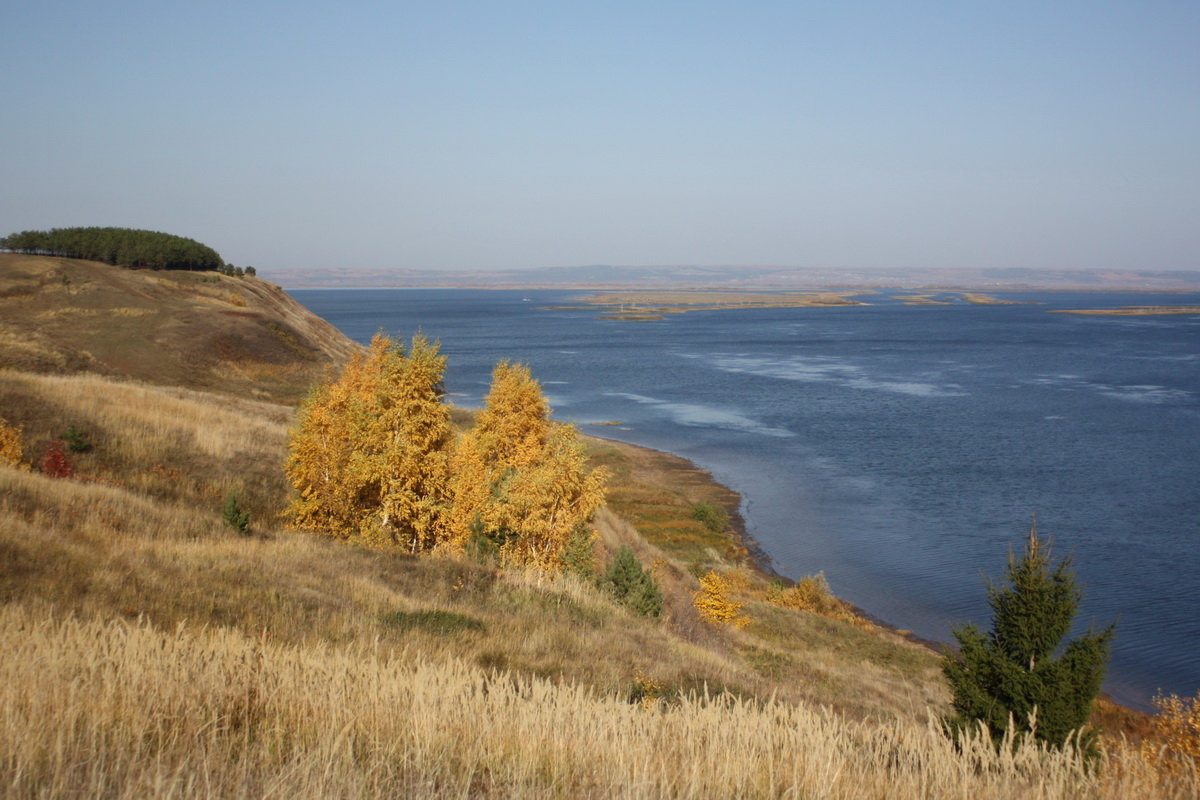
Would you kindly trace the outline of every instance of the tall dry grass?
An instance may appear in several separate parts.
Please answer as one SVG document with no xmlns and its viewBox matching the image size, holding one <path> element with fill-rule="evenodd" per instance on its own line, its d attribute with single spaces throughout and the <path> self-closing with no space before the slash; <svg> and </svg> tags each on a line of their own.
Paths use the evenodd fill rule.
<svg viewBox="0 0 1200 800">
<path fill-rule="evenodd" d="M 1195 778 L 1160 784 L 1136 757 L 1119 756 L 1093 771 L 1076 756 L 1027 744 L 997 752 L 987 743 L 969 742 L 961 753 L 933 728 L 899 720 L 874 725 L 847 722 L 835 714 L 805 706 L 692 695 L 671 704 L 635 704 L 584 688 L 478 668 L 464 662 L 372 647 L 290 646 L 227 630 L 181 626 L 169 633 L 136 623 L 56 619 L 35 609 L 10 606 L 0 610 L 0 795 L 11 798 L 167 798 L 174 797 L 385 798 L 389 797 L 624 798 L 949 798 L 996 799 L 1155 798 L 1196 796 Z"/>
<path fill-rule="evenodd" d="M 89 453 L 72 456 L 78 478 L 124 487 L 156 499 L 217 509 L 227 494 L 235 492 L 253 513 L 253 524 L 272 523 L 286 504 L 286 484 L 281 467 L 293 410 L 286 406 L 176 388 L 118 381 L 87 374 L 59 376 L 7 371 L 0 373 L 0 408 L 22 426 L 27 458 L 34 460 L 47 441 L 61 436 L 69 425 L 83 431 L 94 445 Z"/>
<path fill-rule="evenodd" d="M 121 487 L 53 478 L 34 472 L 0 466 L 0 602 L 52 604 L 62 612 L 89 618 L 139 615 L 165 631 L 182 622 L 221 625 L 295 644 L 334 642 L 349 645 L 378 641 L 381 647 L 411 646 L 435 656 L 448 656 L 620 691 L 638 669 L 676 688 L 706 682 L 766 696 L 775 689 L 735 655 L 691 643 L 667 627 L 628 615 L 594 587 L 565 576 L 553 580 L 542 573 L 503 571 L 462 559 L 423 558 L 344 545 L 327 538 L 276 529 L 246 539 L 222 523 L 218 510 L 157 501 Z M 423 628 L 401 630 L 384 622 L 394 612 L 460 614 L 484 623 L 485 631 L 446 636 Z"/>
<path fill-rule="evenodd" d="M 73 375 L 59 376 L 9 372 L 0 376 L 0 389 L 50 398 L 64 417 L 85 419 L 92 424 L 114 432 L 113 443 L 122 453 L 135 460 L 152 461 L 170 445 L 179 445 L 210 456 L 264 458 L 275 461 L 286 444 L 287 430 L 293 413 L 290 407 L 177 388 L 116 381 L 93 375 Z"/>
</svg>

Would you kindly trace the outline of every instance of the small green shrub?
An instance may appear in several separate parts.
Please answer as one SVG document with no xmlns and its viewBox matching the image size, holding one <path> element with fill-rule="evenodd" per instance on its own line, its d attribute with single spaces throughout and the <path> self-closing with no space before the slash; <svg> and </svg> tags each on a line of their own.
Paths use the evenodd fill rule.
<svg viewBox="0 0 1200 800">
<path fill-rule="evenodd" d="M 70 425 L 61 438 L 66 445 L 69 451 L 76 454 L 89 452 L 92 449 L 93 445 L 86 433 L 81 429 L 74 425 Z"/>
<path fill-rule="evenodd" d="M 663 597 L 660 590 L 649 571 L 644 569 L 631 548 L 623 546 L 616 553 L 601 582 L 602 588 L 609 592 L 618 602 L 641 615 L 656 618 L 661 616 L 663 604 Z"/>
<path fill-rule="evenodd" d="M 690 515 L 692 519 L 701 522 L 711 533 L 721 533 L 726 530 L 729 520 L 728 514 L 720 507 L 710 502 L 698 503 L 693 507 Z"/>
<path fill-rule="evenodd" d="M 245 535 L 249 533 L 250 512 L 243 509 L 240 505 L 238 497 L 235 493 L 230 493 L 222 509 L 222 517 L 225 523 L 240 534 Z"/>
<path fill-rule="evenodd" d="M 433 609 L 411 612 L 396 611 L 383 615 L 381 619 L 384 625 L 401 631 L 420 630 L 440 636 L 448 636 L 461 632 L 486 630 L 486 626 L 484 622 L 475 618 L 452 612 Z"/>
<path fill-rule="evenodd" d="M 584 526 L 580 526 L 575 529 L 566 543 L 560 556 L 560 562 L 565 570 L 581 577 L 590 582 L 594 579 L 597 566 L 597 560 L 595 550 L 595 533 Z"/>
</svg>

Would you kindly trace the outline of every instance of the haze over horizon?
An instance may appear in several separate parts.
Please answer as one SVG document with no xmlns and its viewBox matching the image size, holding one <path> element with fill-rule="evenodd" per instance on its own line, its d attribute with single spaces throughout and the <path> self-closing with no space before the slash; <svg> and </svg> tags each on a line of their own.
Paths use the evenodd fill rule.
<svg viewBox="0 0 1200 800">
<path fill-rule="evenodd" d="M 877 269 L 1013 269 L 1200 270 L 1200 5 L 1189 2 L 942 4 L 887 1 L 833 5 L 777 2 L 603 3 L 460 2 L 375 4 L 126 2 L 95 4 L 52 0 L 7 6 L 0 36 L 6 143 L 0 154 L 0 232 L 98 224 L 154 229 L 199 239 L 235 263 L 273 269 L 505 270 L 563 265 L 729 264 Z"/>
</svg>

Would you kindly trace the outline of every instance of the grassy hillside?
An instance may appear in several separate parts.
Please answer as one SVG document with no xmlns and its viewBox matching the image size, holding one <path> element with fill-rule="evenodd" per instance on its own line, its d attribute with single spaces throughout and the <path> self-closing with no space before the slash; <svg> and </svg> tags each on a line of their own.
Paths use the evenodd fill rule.
<svg viewBox="0 0 1200 800">
<path fill-rule="evenodd" d="M 291 411 L 286 407 L 176 389 L 117 383 L 95 376 L 52 376 L 0 371 L 0 395 L 8 419 L 21 424 L 32 453 L 69 421 L 95 444 L 90 451 L 75 457 L 75 480 L 58 480 L 31 471 L 5 470 L 0 477 L 0 548 L 7 566 L 0 575 L 0 598 L 53 603 L 90 616 L 141 616 L 163 628 L 199 619 L 298 642 L 419 638 L 427 649 L 544 676 L 570 677 L 613 691 L 627 690 L 641 673 L 671 691 L 705 684 L 763 698 L 773 693 L 831 701 L 858 715 L 919 710 L 942 702 L 933 654 L 893 636 L 873 635 L 845 623 L 759 604 L 750 608 L 755 622 L 743 632 L 719 632 L 701 621 L 689 601 L 697 582 L 686 561 L 670 557 L 609 508 L 596 521 L 606 550 L 630 544 L 667 590 L 668 620 L 664 625 L 630 617 L 589 586 L 502 571 L 468 561 L 420 558 L 353 547 L 282 528 L 280 517 L 287 495 L 281 469 Z M 750 584 L 763 580 L 745 567 L 729 533 L 718 539 L 689 515 L 694 504 L 718 489 L 707 481 L 676 488 L 661 481 L 670 465 L 634 462 L 635 450 L 595 440 L 594 455 L 618 471 L 612 495 L 634 515 L 673 520 L 671 546 L 678 554 L 680 533 L 690 531 L 704 567 L 736 568 Z M 446 611 L 484 622 L 484 631 L 467 636 L 426 636 L 422 626 L 384 625 L 380 619 L 394 612 Z M 242 538 L 221 523 L 220 506 L 234 492 L 252 513 L 252 538 Z"/>
<path fill-rule="evenodd" d="M 125 269 L 91 261 L 0 253 L 0 367 L 54 373 L 88 372 L 164 385 L 201 389 L 260 399 L 295 402 L 328 365 L 343 360 L 357 346 L 333 327 L 299 305 L 275 285 L 253 277 L 238 278 L 209 273 Z"/>
<path fill-rule="evenodd" d="M 74 477 L 53 478 L 30 469 L 0 467 L 0 796 L 11 797 L 885 797 L 1171 797 L 1197 791 L 1190 773 L 1164 783 L 1132 750 L 1114 749 L 1104 772 L 1090 771 L 1072 757 L 1023 746 L 1013 755 L 973 746 L 958 754 L 931 724 L 947 703 L 935 653 L 833 608 L 829 616 L 783 607 L 716 510 L 734 511 L 736 498 L 682 461 L 629 446 L 592 439 L 591 456 L 614 471 L 608 505 L 595 519 L 606 554 L 628 544 L 653 571 L 667 598 L 663 621 L 627 613 L 591 584 L 569 575 L 508 571 L 466 558 L 417 557 L 353 546 L 281 526 L 287 495 L 281 469 L 293 407 L 225 393 L 129 382 L 93 374 L 52 374 L 0 368 L 0 415 L 19 425 L 29 461 L 70 425 L 92 445 L 74 456 Z M 727 576 L 750 621 L 746 628 L 716 627 L 700 619 L 691 602 L 699 574 L 711 568 Z M 223 524 L 219 508 L 233 492 L 253 514 L 248 537 Z"/>
</svg>

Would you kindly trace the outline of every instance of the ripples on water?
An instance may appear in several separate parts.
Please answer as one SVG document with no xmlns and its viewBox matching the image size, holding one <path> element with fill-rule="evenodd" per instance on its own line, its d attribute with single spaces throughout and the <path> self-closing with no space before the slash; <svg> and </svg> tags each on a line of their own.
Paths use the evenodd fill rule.
<svg viewBox="0 0 1200 800">
<path fill-rule="evenodd" d="M 873 296 L 871 307 L 693 312 L 654 322 L 598 320 L 592 310 L 537 310 L 538 305 L 557 305 L 574 293 L 455 290 L 293 291 L 298 300 L 361 342 L 382 328 L 403 339 L 418 328 L 440 341 L 449 360 L 446 388 L 462 405 L 480 404 L 493 362 L 504 357 L 529 363 L 560 418 L 578 423 L 620 420 L 623 426 L 588 430 L 691 457 L 744 496 L 748 527 L 783 572 L 795 576 L 823 568 L 838 593 L 886 620 L 931 638 L 947 640 L 951 623 L 988 621 L 983 575 L 1000 578 L 1008 547 L 1020 547 L 1033 510 L 1059 554 L 1071 555 L 1085 593 L 1080 625 L 1118 623 L 1108 690 L 1142 708 L 1156 690 L 1192 694 L 1200 687 L 1200 541 L 1200 317 L 1093 317 L 1047 314 L 1045 308 L 1157 304 L 1162 296 L 1079 294 L 1004 295 L 1046 305 L 909 307 Z M 1198 297 L 1178 296 L 1171 303 L 1197 304 Z"/>
</svg>

